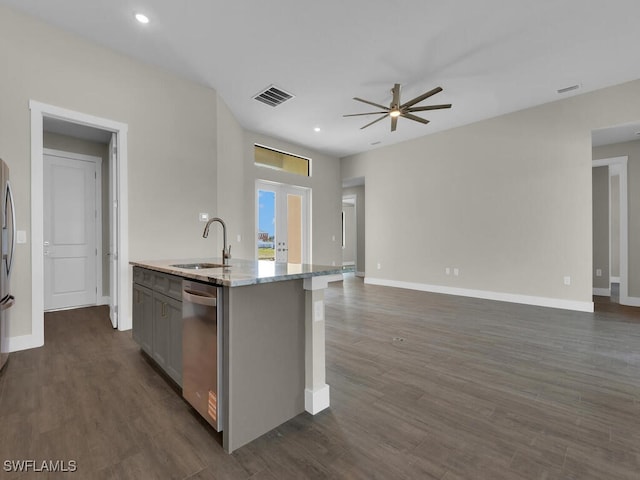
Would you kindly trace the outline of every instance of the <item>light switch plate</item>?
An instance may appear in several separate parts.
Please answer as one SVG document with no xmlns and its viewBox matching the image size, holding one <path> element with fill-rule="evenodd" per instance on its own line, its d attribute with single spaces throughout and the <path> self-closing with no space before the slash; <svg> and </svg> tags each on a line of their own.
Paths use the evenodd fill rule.
<svg viewBox="0 0 640 480">
<path fill-rule="evenodd" d="M 571 277 L 569 276 L 565 276 L 564 279 L 564 285 L 568 286 L 571 285 Z"/>
<path fill-rule="evenodd" d="M 597 277 L 601 277 L 602 275 L 602 269 L 596 269 L 596 275 Z"/>
<path fill-rule="evenodd" d="M 209 219 L 209 214 L 207 213 L 199 213 L 199 221 L 202 222 L 207 222 Z"/>
<path fill-rule="evenodd" d="M 25 244 L 26 242 L 26 231 L 20 230 L 19 229 L 16 233 L 16 242 L 19 244 Z"/>
</svg>

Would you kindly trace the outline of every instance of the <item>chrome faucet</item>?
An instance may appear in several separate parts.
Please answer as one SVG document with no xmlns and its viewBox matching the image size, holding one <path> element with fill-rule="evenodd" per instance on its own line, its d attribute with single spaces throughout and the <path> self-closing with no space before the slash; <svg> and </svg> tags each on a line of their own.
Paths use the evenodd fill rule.
<svg viewBox="0 0 640 480">
<path fill-rule="evenodd" d="M 224 265 L 228 265 L 229 261 L 231 257 L 231 245 L 227 246 L 226 226 L 223 220 L 217 217 L 209 219 L 204 229 L 203 238 L 207 238 L 208 237 L 210 225 L 214 222 L 217 222 L 221 224 L 223 231 L 223 242 L 222 257 Z"/>
</svg>

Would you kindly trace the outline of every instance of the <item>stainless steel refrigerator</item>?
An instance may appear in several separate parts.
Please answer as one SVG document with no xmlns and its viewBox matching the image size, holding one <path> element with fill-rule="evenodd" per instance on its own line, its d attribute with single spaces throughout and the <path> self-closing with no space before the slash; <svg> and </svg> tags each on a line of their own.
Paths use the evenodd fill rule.
<svg viewBox="0 0 640 480">
<path fill-rule="evenodd" d="M 2 254 L 2 258 L 0 266 L 0 352 L 5 344 L 3 337 L 6 333 L 7 325 L 6 319 L 8 309 L 12 307 L 15 301 L 10 288 L 10 277 L 13 266 L 14 252 L 16 240 L 15 210 L 11 186 L 9 180 L 9 169 L 5 162 L 0 159 L 0 185 L 2 189 L 0 199 L 0 210 L 2 226 L 2 233 L 0 236 L 0 250 Z M 0 354 L 0 371 L 5 365 L 8 358 L 8 353 L 2 351 Z"/>
</svg>

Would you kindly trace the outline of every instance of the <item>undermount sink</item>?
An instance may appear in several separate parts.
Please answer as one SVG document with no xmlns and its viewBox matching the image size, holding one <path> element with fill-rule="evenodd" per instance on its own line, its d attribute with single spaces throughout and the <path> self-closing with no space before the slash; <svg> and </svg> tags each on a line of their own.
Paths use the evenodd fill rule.
<svg viewBox="0 0 640 480">
<path fill-rule="evenodd" d="M 198 269 L 221 268 L 229 268 L 230 265 L 219 264 L 207 263 L 192 263 L 188 264 L 174 264 L 170 266 L 180 268 L 187 269 Z"/>
</svg>

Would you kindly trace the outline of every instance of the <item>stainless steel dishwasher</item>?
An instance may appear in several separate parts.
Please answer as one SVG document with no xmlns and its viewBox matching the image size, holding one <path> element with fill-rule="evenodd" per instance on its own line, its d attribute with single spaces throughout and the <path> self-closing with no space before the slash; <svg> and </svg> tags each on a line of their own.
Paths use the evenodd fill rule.
<svg viewBox="0 0 640 480">
<path fill-rule="evenodd" d="M 183 396 L 217 431 L 221 431 L 223 424 L 221 416 L 222 354 L 222 315 L 221 288 L 216 286 L 195 281 L 184 279 L 182 284 L 183 356 L 183 376 L 182 380 Z"/>
</svg>

